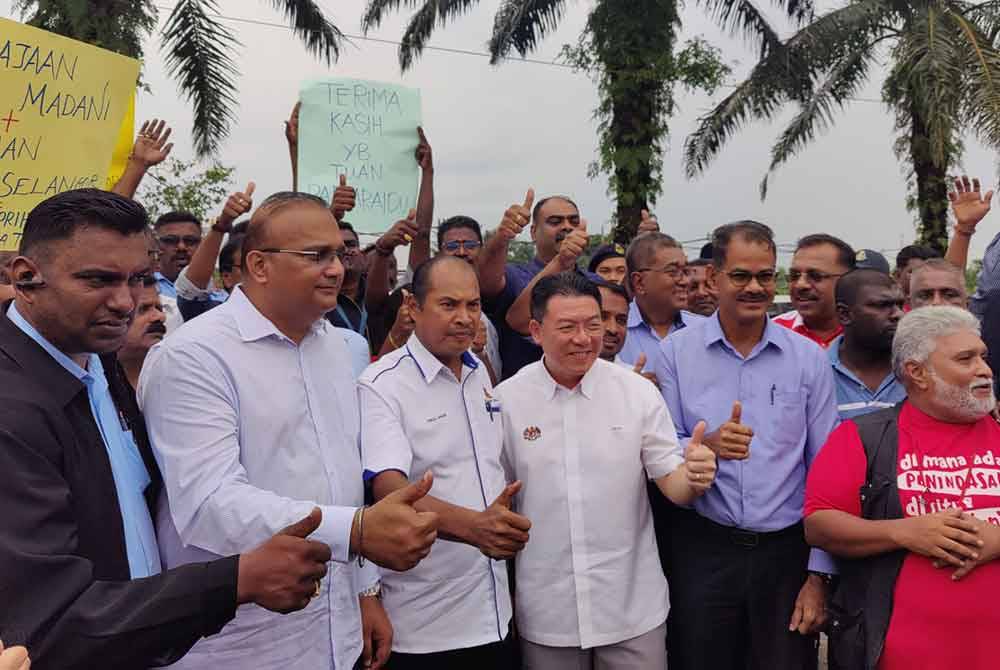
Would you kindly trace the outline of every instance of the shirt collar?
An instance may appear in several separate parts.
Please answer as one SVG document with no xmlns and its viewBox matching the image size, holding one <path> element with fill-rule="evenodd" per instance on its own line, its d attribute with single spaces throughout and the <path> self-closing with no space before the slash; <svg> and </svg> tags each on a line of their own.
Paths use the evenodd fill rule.
<svg viewBox="0 0 1000 670">
<path fill-rule="evenodd" d="M 229 300 L 225 303 L 233 314 L 240 335 L 244 342 L 256 341 L 271 336 L 288 341 L 292 341 L 257 309 L 245 294 L 241 285 L 234 288 Z M 325 328 L 326 320 L 321 318 L 314 322 L 310 328 L 310 333 L 316 333 Z"/>
<path fill-rule="evenodd" d="M 53 345 L 31 324 L 16 310 L 16 305 L 12 301 L 7 313 L 8 318 L 26 334 L 40 346 L 57 362 L 77 379 L 88 384 L 97 379 L 103 379 L 103 369 L 98 356 L 94 353 L 89 354 L 88 368 L 84 369 L 68 356 Z"/>
<path fill-rule="evenodd" d="M 430 384 L 445 367 L 443 363 L 426 348 L 415 333 L 407 341 L 406 348 L 416 364 L 426 383 Z M 473 370 L 478 368 L 479 364 L 469 352 L 465 351 L 461 356 L 462 365 Z"/>
<path fill-rule="evenodd" d="M 772 319 L 768 316 L 761 339 L 754 348 L 754 352 L 762 351 L 767 345 L 772 345 L 780 350 L 784 349 L 787 342 L 784 338 L 789 331 L 785 328 L 772 323 Z M 704 344 L 707 348 L 720 341 L 735 352 L 735 348 L 727 339 L 722 328 L 718 309 L 708 318 L 705 328 Z"/>
<path fill-rule="evenodd" d="M 557 382 L 552 376 L 545 365 L 545 355 L 538 363 L 541 379 L 545 392 L 545 396 L 547 400 L 552 400 L 560 389 L 566 392 L 571 393 L 578 390 L 588 399 L 593 399 L 597 388 L 599 372 L 600 366 L 606 362 L 599 358 L 595 360 L 591 367 L 574 389 L 568 389 Z"/>
<path fill-rule="evenodd" d="M 854 372 L 845 366 L 842 362 L 839 355 L 839 350 L 843 340 L 843 335 L 839 335 L 832 341 L 827 350 L 827 354 L 834 370 L 867 389 L 867 387 Z M 880 393 L 888 386 L 893 383 L 896 379 L 892 371 L 882 381 L 876 391 L 876 395 Z"/>
<path fill-rule="evenodd" d="M 163 282 L 171 286 L 175 283 L 164 276 L 160 271 L 154 272 L 154 277 L 157 282 Z"/>
<path fill-rule="evenodd" d="M 634 328 L 641 325 L 645 325 L 650 328 L 643 318 L 641 311 L 634 299 L 630 302 L 627 320 L 627 328 Z M 684 310 L 678 310 L 673 320 L 673 330 L 684 327 L 686 324 L 684 320 Z"/>
</svg>

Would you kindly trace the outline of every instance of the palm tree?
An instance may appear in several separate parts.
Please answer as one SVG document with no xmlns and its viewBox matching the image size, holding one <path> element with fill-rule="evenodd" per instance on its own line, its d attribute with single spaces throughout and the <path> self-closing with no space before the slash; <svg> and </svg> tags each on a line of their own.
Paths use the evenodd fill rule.
<svg viewBox="0 0 1000 670">
<path fill-rule="evenodd" d="M 889 69 L 882 85 L 882 99 L 894 115 L 898 138 L 895 152 L 911 168 L 909 206 L 918 212 L 918 240 L 942 250 L 947 246 L 947 173 L 963 155 L 962 132 L 972 132 L 985 145 L 1000 149 L 1000 2 L 869 0 L 850 0 L 845 6 L 816 17 L 810 11 L 788 12 L 796 21 L 796 31 L 783 41 L 765 20 L 749 21 L 735 9 L 747 3 L 740 0 L 701 0 L 715 12 L 723 25 L 752 37 L 760 48 L 759 60 L 745 80 L 700 120 L 696 131 L 686 139 L 684 164 L 690 178 L 702 173 L 728 140 L 751 120 L 773 120 L 788 103 L 797 107 L 797 112 L 772 147 L 768 175 L 808 145 L 868 82 L 872 70 L 887 55 Z M 767 197 L 767 175 L 761 185 L 761 197 Z"/>
<path fill-rule="evenodd" d="M 233 58 L 239 43 L 232 33 L 219 19 L 217 0 L 177 0 L 162 31 L 160 50 L 164 52 L 169 76 L 176 78 L 181 94 L 191 101 L 194 109 L 193 139 L 199 158 L 216 153 L 235 120 L 238 69 Z M 15 0 L 15 6 L 31 25 L 105 48 L 135 58 L 143 57 L 142 41 L 157 25 L 157 8 L 152 0 Z M 270 4 L 284 15 L 294 32 L 303 42 L 308 51 L 329 65 L 339 57 L 342 34 L 326 17 L 317 3 L 312 0 L 270 0 Z"/>
<path fill-rule="evenodd" d="M 610 188 L 618 203 L 614 239 L 625 244 L 633 237 L 640 222 L 640 211 L 654 204 L 661 189 L 662 144 L 668 133 L 667 120 L 674 109 L 673 86 L 676 81 L 690 88 L 715 89 L 729 72 L 719 59 L 717 51 L 700 40 L 689 42 L 685 48 L 675 53 L 676 33 L 679 23 L 675 0 L 597 0 L 588 16 L 587 25 L 577 45 L 564 48 L 563 55 L 571 65 L 592 75 L 598 85 L 600 102 L 594 116 L 600 121 L 600 158 L 591 165 L 590 174 L 608 173 Z M 558 26 L 566 10 L 566 0 L 503 0 L 496 14 L 488 46 L 491 64 L 497 64 L 516 52 L 523 57 L 537 49 L 542 39 Z M 443 25 L 471 8 L 478 0 L 370 0 L 362 22 L 366 32 L 379 25 L 387 14 L 404 6 L 417 8 L 402 36 L 399 55 L 402 70 L 410 68 L 427 43 L 436 26 Z"/>
</svg>

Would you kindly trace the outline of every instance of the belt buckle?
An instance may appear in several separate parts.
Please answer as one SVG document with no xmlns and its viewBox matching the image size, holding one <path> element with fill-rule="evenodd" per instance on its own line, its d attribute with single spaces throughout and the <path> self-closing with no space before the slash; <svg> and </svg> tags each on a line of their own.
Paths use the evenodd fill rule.
<svg viewBox="0 0 1000 670">
<path fill-rule="evenodd" d="M 759 533 L 737 529 L 732 530 L 732 538 L 734 543 L 740 546 L 751 548 L 757 547 L 759 543 Z"/>
</svg>

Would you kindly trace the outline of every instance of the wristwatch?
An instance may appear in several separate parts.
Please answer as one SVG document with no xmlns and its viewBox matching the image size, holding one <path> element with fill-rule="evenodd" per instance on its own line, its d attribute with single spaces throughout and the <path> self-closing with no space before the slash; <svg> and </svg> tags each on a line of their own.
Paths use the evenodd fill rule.
<svg viewBox="0 0 1000 670">
<path fill-rule="evenodd" d="M 373 597 L 380 598 L 382 590 L 381 581 L 378 581 L 372 586 L 362 591 L 358 596 L 365 597 Z"/>
</svg>

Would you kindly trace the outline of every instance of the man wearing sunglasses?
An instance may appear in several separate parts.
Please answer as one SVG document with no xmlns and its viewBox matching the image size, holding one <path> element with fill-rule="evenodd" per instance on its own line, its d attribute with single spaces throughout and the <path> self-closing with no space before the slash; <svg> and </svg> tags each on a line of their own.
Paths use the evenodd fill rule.
<svg viewBox="0 0 1000 670">
<path fill-rule="evenodd" d="M 843 331 L 836 311 L 835 290 L 837 280 L 855 267 L 855 252 L 848 244 L 836 237 L 825 234 L 812 234 L 799 240 L 788 274 L 790 296 L 794 310 L 775 318 L 775 322 L 808 338 L 826 349 Z"/>
<path fill-rule="evenodd" d="M 670 544 L 671 628 L 667 637 L 671 652 L 671 668 L 733 670 L 749 667 L 798 670 L 816 666 L 816 632 L 824 619 L 826 576 L 835 570 L 828 555 L 810 550 L 803 537 L 802 514 L 806 472 L 837 421 L 834 378 L 829 361 L 818 345 L 774 324 L 766 315 L 775 293 L 776 248 L 770 228 L 757 222 L 743 221 L 718 228 L 713 235 L 713 260 L 720 305 L 713 316 L 673 334 L 664 341 L 654 369 L 683 445 L 701 420 L 707 423 L 704 441 L 719 457 L 716 483 L 688 510 L 677 510 L 672 516 L 674 535 Z"/>
</svg>

